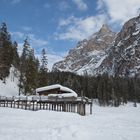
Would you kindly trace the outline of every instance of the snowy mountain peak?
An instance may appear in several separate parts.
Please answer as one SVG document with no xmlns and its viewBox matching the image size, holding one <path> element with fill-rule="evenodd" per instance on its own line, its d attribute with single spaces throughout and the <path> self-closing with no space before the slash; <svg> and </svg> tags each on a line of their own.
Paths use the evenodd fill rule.
<svg viewBox="0 0 140 140">
<path fill-rule="evenodd" d="M 108 52 L 108 55 L 104 61 L 100 66 L 98 70 L 100 74 L 101 72 L 106 72 L 112 75 L 124 76 L 127 77 L 140 76 L 140 16 L 139 16 L 131 19 L 125 23 L 121 30 L 116 37 L 114 45 L 112 46 Z"/>
<path fill-rule="evenodd" d="M 95 69 L 99 66 L 105 57 L 106 56 L 105 52 L 106 48 L 110 47 L 116 35 L 115 33 L 111 31 L 107 25 L 103 25 L 101 29 L 97 32 L 93 34 L 90 38 L 82 40 L 83 41 L 78 42 L 76 47 L 75 48 L 70 50 L 68 54 L 64 59 L 63 61 L 58 62 L 54 64 L 52 69 L 53 71 L 57 70 L 62 71 L 68 71 L 80 74 L 88 73 L 89 74 L 93 74 Z"/>
<path fill-rule="evenodd" d="M 107 24 L 103 24 L 99 32 L 99 33 L 106 34 L 108 32 L 112 32 L 108 25 Z"/>
<path fill-rule="evenodd" d="M 126 40 L 135 35 L 136 36 L 140 31 L 140 15 L 137 17 L 135 17 L 131 19 L 126 22 L 117 36 L 115 43 L 116 46 L 119 42 L 119 41 L 124 40 Z"/>
<path fill-rule="evenodd" d="M 90 38 L 95 39 L 98 37 L 99 39 L 99 37 L 103 37 L 107 35 L 108 37 L 109 35 L 112 36 L 117 33 L 113 32 L 107 24 L 103 24 L 101 28 L 100 28 L 98 32 L 95 33 L 89 38 L 92 39 Z"/>
<path fill-rule="evenodd" d="M 118 34 L 116 34 L 110 30 L 108 26 L 104 24 L 100 30 L 92 35 L 90 38 L 79 42 L 77 46 L 69 52 L 68 56 L 62 61 L 57 63 L 53 65 L 53 70 L 67 71 L 74 72 L 79 74 L 83 74 L 86 73 L 91 75 L 95 75 L 95 76 L 99 74 L 107 73 L 110 75 L 128 76 L 131 77 L 136 76 L 140 76 L 140 15 L 138 16 L 133 18 L 127 21 L 123 26 L 121 30 Z"/>
</svg>

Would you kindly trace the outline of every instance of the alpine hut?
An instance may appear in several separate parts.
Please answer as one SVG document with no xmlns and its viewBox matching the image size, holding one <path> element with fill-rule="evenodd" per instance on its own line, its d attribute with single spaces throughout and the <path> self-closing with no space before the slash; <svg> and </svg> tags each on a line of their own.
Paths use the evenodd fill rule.
<svg viewBox="0 0 140 140">
<path fill-rule="evenodd" d="M 59 84 L 54 84 L 56 85 L 53 85 L 42 87 L 36 89 L 36 93 L 41 96 L 41 95 L 46 96 L 48 96 L 49 99 L 54 99 L 58 98 L 58 99 L 62 98 L 67 99 L 76 99 L 78 95 L 77 94 L 76 92 L 75 92 L 71 89 L 63 86 Z"/>
</svg>

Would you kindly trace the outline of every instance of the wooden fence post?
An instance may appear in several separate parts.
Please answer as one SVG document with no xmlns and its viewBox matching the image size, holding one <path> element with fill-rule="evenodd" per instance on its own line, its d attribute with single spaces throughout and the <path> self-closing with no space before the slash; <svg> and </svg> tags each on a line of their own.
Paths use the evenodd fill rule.
<svg viewBox="0 0 140 140">
<path fill-rule="evenodd" d="M 0 97 L 0 108 L 1 106 L 1 95 Z"/>
<path fill-rule="evenodd" d="M 26 95 L 25 104 L 25 110 L 27 110 L 27 105 L 28 97 Z"/>
<path fill-rule="evenodd" d="M 92 101 L 90 104 L 90 114 L 92 114 Z"/>
<path fill-rule="evenodd" d="M 18 102 L 18 106 L 17 107 L 19 108 L 20 97 L 19 96 Z"/>
<path fill-rule="evenodd" d="M 14 109 L 15 107 L 15 97 L 13 98 L 14 102 Z"/>
<path fill-rule="evenodd" d="M 6 107 L 8 107 L 8 100 L 6 96 Z"/>
</svg>

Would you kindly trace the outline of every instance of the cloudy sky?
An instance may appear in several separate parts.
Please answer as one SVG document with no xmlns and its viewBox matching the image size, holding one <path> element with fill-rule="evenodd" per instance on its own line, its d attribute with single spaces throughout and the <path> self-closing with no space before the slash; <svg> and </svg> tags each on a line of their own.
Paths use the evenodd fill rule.
<svg viewBox="0 0 140 140">
<path fill-rule="evenodd" d="M 37 57 L 43 47 L 47 50 L 49 69 L 53 63 L 61 59 L 66 55 L 69 49 L 74 47 L 78 41 L 88 37 L 94 33 L 94 32 L 98 31 L 102 24 L 108 24 L 112 30 L 118 32 L 125 21 L 135 16 L 139 15 L 140 11 L 140 0 L 0 0 L 0 22 L 6 22 L 9 30 L 12 36 L 12 39 L 17 41 L 21 47 L 22 43 L 23 45 L 23 41 L 28 35 L 31 46 L 35 49 Z"/>
</svg>

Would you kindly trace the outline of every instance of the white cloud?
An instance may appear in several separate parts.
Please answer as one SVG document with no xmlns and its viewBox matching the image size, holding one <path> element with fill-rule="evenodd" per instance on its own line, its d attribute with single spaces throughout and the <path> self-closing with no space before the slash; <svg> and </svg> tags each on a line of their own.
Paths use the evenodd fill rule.
<svg viewBox="0 0 140 140">
<path fill-rule="evenodd" d="M 33 34 L 28 34 L 28 36 L 32 46 L 40 47 L 41 46 L 46 46 L 48 43 L 49 42 L 43 39 L 38 38 Z"/>
<path fill-rule="evenodd" d="M 80 19 L 73 16 L 70 17 L 66 19 L 60 19 L 59 21 L 59 25 L 58 25 L 60 28 L 64 26 L 65 26 L 78 22 Z"/>
<path fill-rule="evenodd" d="M 101 26 L 106 22 L 106 18 L 107 18 L 105 15 L 101 14 L 100 15 L 87 17 L 88 18 L 77 18 L 73 16 L 72 16 L 67 19 L 61 19 L 59 23 L 59 27 L 63 32 L 58 34 L 57 32 L 56 37 L 56 39 L 60 39 L 64 40 L 66 39 L 70 40 L 74 40 L 78 41 L 88 37 L 94 33 L 94 32 L 98 31 Z"/>
<path fill-rule="evenodd" d="M 24 41 L 24 40 L 27 36 L 29 39 L 29 41 L 31 45 L 32 46 L 38 48 L 36 47 L 44 46 L 48 45 L 48 41 L 37 37 L 33 34 L 26 34 L 22 32 L 17 32 L 19 31 L 15 32 L 11 32 L 12 37 L 16 40 Z"/>
<path fill-rule="evenodd" d="M 140 12 L 140 0 L 98 0 L 98 9 L 104 9 L 102 8 L 106 7 L 106 10 L 109 17 L 110 17 L 110 21 L 116 23 L 114 22 L 119 22 L 121 25 L 129 19 L 133 17 L 138 15 Z"/>
<path fill-rule="evenodd" d="M 96 9 L 100 11 L 98 12 L 102 11 L 100 12 L 104 11 L 104 8 L 105 4 L 103 0 L 98 0 L 97 3 L 97 8 Z"/>
<path fill-rule="evenodd" d="M 140 15 L 140 0 L 98 0 L 97 3 L 97 12 L 96 16 L 91 16 L 84 18 L 79 18 L 72 16 L 66 19 L 61 19 L 59 22 L 58 29 L 60 30 L 56 33 L 55 34 L 55 39 L 66 40 L 74 40 L 78 41 L 88 37 L 95 32 L 98 31 L 102 24 L 106 24 L 111 25 L 114 29 L 118 29 L 128 20 L 133 17 L 138 16 L 139 13 Z M 77 6 L 82 4 L 79 4 L 84 2 L 81 0 L 73 0 Z"/>
<path fill-rule="evenodd" d="M 87 4 L 82 0 L 72 0 L 77 6 L 79 10 L 84 11 L 86 11 L 88 8 Z"/>
</svg>

